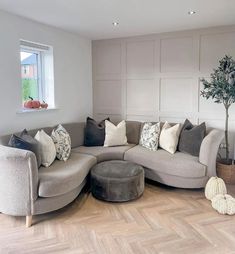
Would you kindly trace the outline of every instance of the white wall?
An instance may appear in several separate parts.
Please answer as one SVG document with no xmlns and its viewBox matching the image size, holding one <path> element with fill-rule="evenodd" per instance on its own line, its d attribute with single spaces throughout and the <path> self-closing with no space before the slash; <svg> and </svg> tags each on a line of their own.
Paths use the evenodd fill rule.
<svg viewBox="0 0 235 254">
<path fill-rule="evenodd" d="M 198 124 L 206 120 L 206 125 L 224 129 L 224 109 L 222 105 L 219 105 L 200 97 L 200 84 L 199 79 L 202 77 L 209 77 L 212 69 L 218 65 L 218 60 L 226 54 L 229 54 L 235 57 L 235 26 L 224 27 L 160 34 L 109 40 L 94 41 L 92 54 L 93 60 L 93 96 L 94 114 L 96 118 L 101 119 L 108 115 L 115 119 L 122 119 L 148 121 L 158 121 L 183 122 L 185 118 L 189 118 L 193 123 Z M 233 154 L 235 123 L 235 106 L 232 106 L 230 113 L 230 141 Z"/>
<path fill-rule="evenodd" d="M 36 127 L 51 126 L 58 123 L 76 121 L 84 121 L 86 116 L 92 114 L 92 79 L 91 48 L 91 41 L 74 34 L 66 32 L 62 30 L 31 21 L 23 18 L 0 11 L 0 106 L 0 135 L 20 130 L 24 128 L 30 129 Z M 21 85 L 20 66 L 19 39 L 23 39 L 44 44 L 53 46 L 54 56 L 55 103 L 58 110 L 43 112 L 16 114 L 21 107 Z"/>
</svg>

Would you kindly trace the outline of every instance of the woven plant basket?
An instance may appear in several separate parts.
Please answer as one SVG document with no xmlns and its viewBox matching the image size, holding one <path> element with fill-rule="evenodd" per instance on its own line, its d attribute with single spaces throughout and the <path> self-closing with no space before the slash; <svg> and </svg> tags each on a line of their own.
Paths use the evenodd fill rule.
<svg viewBox="0 0 235 254">
<path fill-rule="evenodd" d="M 217 161 L 217 176 L 223 179 L 226 184 L 235 184 L 235 164 L 228 165 Z"/>
</svg>

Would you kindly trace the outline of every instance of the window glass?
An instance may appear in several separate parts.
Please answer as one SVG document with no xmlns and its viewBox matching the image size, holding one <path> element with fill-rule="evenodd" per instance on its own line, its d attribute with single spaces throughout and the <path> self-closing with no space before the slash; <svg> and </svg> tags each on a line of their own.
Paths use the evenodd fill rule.
<svg viewBox="0 0 235 254">
<path fill-rule="evenodd" d="M 22 100 L 23 102 L 29 99 L 30 97 L 37 100 L 40 100 L 39 96 L 39 92 L 41 84 L 39 82 L 40 80 L 38 76 L 39 70 L 38 72 L 39 66 L 39 58 L 40 53 L 26 52 L 28 51 L 21 50 L 21 69 L 22 89 Z"/>
</svg>

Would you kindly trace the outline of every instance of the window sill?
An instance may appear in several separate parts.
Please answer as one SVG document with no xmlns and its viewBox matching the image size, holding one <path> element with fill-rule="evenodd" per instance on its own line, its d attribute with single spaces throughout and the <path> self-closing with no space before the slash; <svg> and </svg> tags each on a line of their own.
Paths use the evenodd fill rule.
<svg viewBox="0 0 235 254">
<path fill-rule="evenodd" d="M 58 110 L 58 108 L 54 107 L 50 107 L 52 108 L 42 109 L 44 108 L 34 109 L 29 109 L 23 108 L 17 111 L 16 113 L 18 114 L 31 113 L 42 112 L 46 112 L 56 110 Z"/>
</svg>

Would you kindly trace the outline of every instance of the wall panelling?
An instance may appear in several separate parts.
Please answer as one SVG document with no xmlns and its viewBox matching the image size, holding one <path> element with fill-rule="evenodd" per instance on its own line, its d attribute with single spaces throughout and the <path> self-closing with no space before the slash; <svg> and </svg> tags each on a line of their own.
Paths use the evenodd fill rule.
<svg viewBox="0 0 235 254">
<path fill-rule="evenodd" d="M 93 41 L 93 103 L 93 112 L 95 117 L 100 119 L 108 115 L 115 120 L 125 119 L 129 120 L 150 121 L 160 121 L 183 122 L 186 117 L 196 124 L 206 120 L 207 125 L 223 129 L 224 125 L 224 111 L 222 106 L 200 97 L 201 82 L 200 81 L 201 77 L 209 78 L 213 68 L 217 67 L 219 59 L 228 54 L 235 57 L 235 26 L 228 26 L 222 27 L 168 33 L 106 40 Z M 230 112 L 230 143 L 232 149 L 234 147 L 235 117 L 235 106 L 232 106 Z"/>
</svg>

